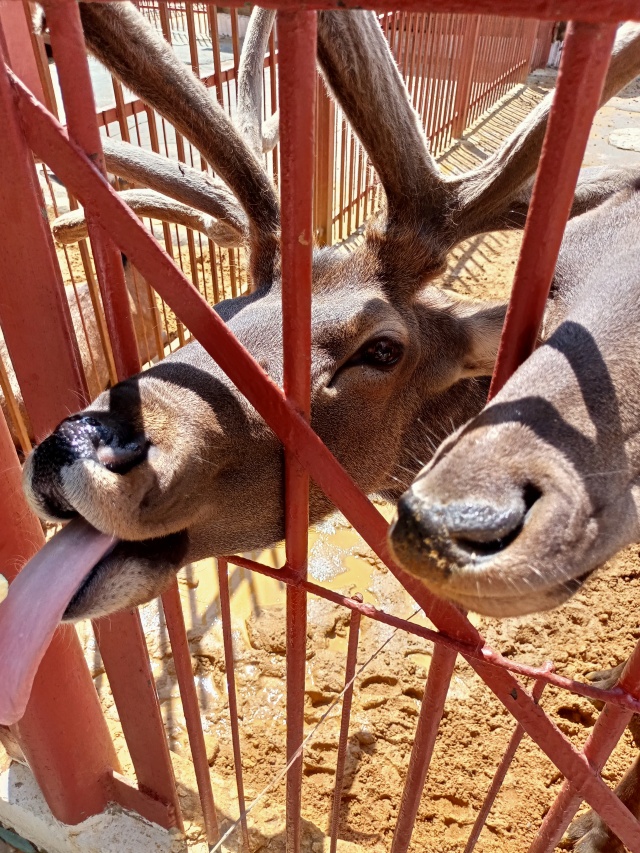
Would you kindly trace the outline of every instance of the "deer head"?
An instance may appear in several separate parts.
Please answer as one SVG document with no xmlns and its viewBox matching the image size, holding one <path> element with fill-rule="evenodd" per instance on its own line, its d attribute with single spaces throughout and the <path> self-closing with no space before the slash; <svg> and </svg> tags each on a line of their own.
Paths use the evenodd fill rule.
<svg viewBox="0 0 640 853">
<path fill-rule="evenodd" d="M 318 58 L 326 80 L 372 160 L 385 191 L 386 207 L 365 233 L 362 244 L 349 256 L 334 248 L 314 253 L 312 323 L 312 426 L 365 492 L 398 497 L 406 480 L 430 454 L 432 445 L 480 410 L 485 399 L 506 306 L 459 300 L 428 284 L 442 270 L 448 250 L 463 238 L 494 228 L 522 226 L 549 106 L 542 106 L 480 169 L 449 182 L 439 175 L 400 76 L 374 13 L 342 11 L 318 14 Z M 146 601 L 162 591 L 181 564 L 206 557 L 267 546 L 283 537 L 283 463 L 281 446 L 267 426 L 199 345 L 192 343 L 150 370 L 118 384 L 78 415 L 66 419 L 30 456 L 25 466 L 25 488 L 34 509 L 47 518 L 66 519 L 79 515 L 124 541 L 92 571 L 66 611 L 69 619 L 98 615 Z M 157 168 L 148 155 L 120 146 L 121 159 L 136 159 L 140 183 L 206 215 L 248 245 L 252 293 L 215 306 L 222 319 L 277 383 L 282 383 L 282 324 L 279 260 L 279 203 L 271 181 L 259 163 L 263 140 L 260 72 L 273 13 L 255 9 L 241 60 L 237 128 L 131 4 L 84 4 L 81 10 L 89 48 L 131 89 L 163 115 L 195 145 L 219 177 L 217 184 L 196 173 L 183 182 L 174 163 Z M 611 175 L 577 193 L 575 211 L 591 206 L 608 195 L 620 176 Z M 327 498 L 312 485 L 309 514 L 313 522 L 332 510 Z M 624 84 L 623 60 L 613 64 L 608 96 Z"/>
<path fill-rule="evenodd" d="M 391 531 L 391 543 L 400 562 L 439 595 L 453 599 L 469 609 L 492 616 L 512 616 L 552 608 L 572 596 L 598 566 L 640 536 L 640 391 L 637 380 L 640 361 L 636 341 L 640 310 L 640 252 L 637 241 L 637 225 L 640 212 L 640 176 L 631 185 L 598 208 L 571 221 L 566 228 L 543 332 L 545 342 L 519 369 L 484 410 L 448 439 L 398 503 L 398 517 Z"/>
</svg>

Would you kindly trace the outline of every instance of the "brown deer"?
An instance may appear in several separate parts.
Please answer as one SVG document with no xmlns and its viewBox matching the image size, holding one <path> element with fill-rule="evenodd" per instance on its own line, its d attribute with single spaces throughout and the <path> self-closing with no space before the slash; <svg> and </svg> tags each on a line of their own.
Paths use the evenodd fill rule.
<svg viewBox="0 0 640 853">
<path fill-rule="evenodd" d="M 577 217 L 568 224 L 558 261 L 542 331 L 543 343 L 516 372 L 486 408 L 446 440 L 398 503 L 398 517 L 389 533 L 394 552 L 401 563 L 440 596 L 454 600 L 470 610 L 503 618 L 553 608 L 572 596 L 598 567 L 622 548 L 640 539 L 640 385 L 636 379 L 640 366 L 637 336 L 640 325 L 640 246 L 637 239 L 640 216 L 640 184 L 639 180 L 595 209 Z M 612 853 L 625 850 L 596 814 L 590 812 L 572 826 L 568 837 L 582 853 Z M 640 818 L 640 758 L 618 787 L 618 793 L 635 815 Z M 622 671 L 618 669 L 593 675 L 601 686 L 612 687 Z M 635 717 L 630 729 L 640 747 L 640 718 Z"/>
<path fill-rule="evenodd" d="M 312 426 L 364 491 L 398 499 L 402 481 L 431 453 L 430 447 L 483 408 L 506 308 L 504 304 L 462 301 L 428 284 L 443 268 L 448 251 L 461 240 L 490 229 L 522 227 L 549 110 L 549 99 L 536 109 L 499 150 L 473 172 L 447 180 L 439 174 L 375 14 L 339 10 L 318 14 L 318 58 L 326 81 L 371 158 L 386 194 L 386 207 L 367 228 L 362 245 L 349 255 L 332 248 L 314 253 L 312 323 Z M 279 441 L 198 343 L 192 343 L 144 373 L 116 385 L 84 411 L 63 421 L 26 461 L 24 483 L 33 508 L 43 517 L 64 520 L 79 515 L 123 541 L 92 571 L 67 608 L 66 619 L 96 616 L 149 600 L 162 591 L 182 564 L 206 557 L 263 547 L 283 537 L 283 455 Z M 263 141 L 260 69 L 273 13 L 255 10 L 242 58 L 238 129 L 131 3 L 80 4 L 88 47 L 129 88 L 168 119 L 198 150 L 228 188 L 224 196 L 203 176 L 199 182 L 216 208 L 210 215 L 246 237 L 253 293 L 217 305 L 218 314 L 277 383 L 282 383 L 282 325 L 279 260 L 279 203 L 274 187 L 260 163 Z M 606 101 L 640 69 L 640 28 L 620 30 L 603 97 Z M 631 179 L 625 170 L 585 174 L 575 195 L 574 215 L 597 205 Z M 152 166 L 139 183 L 195 208 L 175 174 L 161 185 Z M 309 509 L 312 523 L 332 510 L 328 499 L 312 484 Z"/>
</svg>

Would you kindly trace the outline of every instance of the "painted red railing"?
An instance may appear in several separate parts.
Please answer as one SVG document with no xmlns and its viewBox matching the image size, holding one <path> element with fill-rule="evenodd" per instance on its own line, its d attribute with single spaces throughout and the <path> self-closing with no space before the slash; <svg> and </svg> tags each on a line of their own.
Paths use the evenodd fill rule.
<svg viewBox="0 0 640 853">
<path fill-rule="evenodd" d="M 631 657 L 619 687 L 606 691 L 567 680 L 547 666 L 537 669 L 513 663 L 490 648 L 460 610 L 436 598 L 392 561 L 386 542 L 386 522 L 309 427 L 309 327 L 312 241 L 298 238 L 311 232 L 311 186 L 314 170 L 312 140 L 307 137 L 315 103 L 315 8 L 333 3 L 276 1 L 281 50 L 279 85 L 285 107 L 282 118 L 283 297 L 285 364 L 284 392 L 272 382 L 107 183 L 99 169 L 100 145 L 75 0 L 48 0 L 47 7 L 52 39 L 66 54 L 68 69 L 61 77 L 69 135 L 10 71 L 0 72 L 0 209 L 6 214 L 0 234 L 3 270 L 19 299 L 3 289 L 0 320 L 11 346 L 23 392 L 33 400 L 34 430 L 39 437 L 86 398 L 49 231 L 41 217 L 39 192 L 30 151 L 49 165 L 99 225 L 93 242 L 121 375 L 138 368 L 130 345 L 131 328 L 124 304 L 112 301 L 110 258 L 114 245 L 125 252 L 273 429 L 285 446 L 287 565 L 278 571 L 237 556 L 218 561 L 231 721 L 239 800 L 243 789 L 230 635 L 227 563 L 237 564 L 287 585 L 287 848 L 300 850 L 301 760 L 307 594 L 320 596 L 351 610 L 352 617 L 331 837 L 335 850 L 345 740 L 349 725 L 350 675 L 354 670 L 359 620 L 366 617 L 432 640 L 435 645 L 399 811 L 392 851 L 401 853 L 408 848 L 456 656 L 464 658 L 514 717 L 517 727 L 465 848 L 472 851 L 522 735 L 527 732 L 568 781 L 544 820 L 531 851 L 551 851 L 583 798 L 600 814 L 633 853 L 640 853 L 640 825 L 598 775 L 634 712 L 640 711 L 640 644 Z M 179 805 L 138 617 L 130 612 L 95 627 L 136 772 L 137 786 L 119 776 L 114 751 L 76 638 L 59 628 L 37 675 L 27 712 L 14 729 L 55 816 L 71 824 L 101 810 L 112 799 L 166 826 L 180 825 Z M 437 11 L 486 13 L 541 18 L 570 17 L 578 8 L 582 21 L 570 27 L 527 226 L 495 381 L 497 385 L 531 351 L 590 126 L 596 108 L 618 20 L 640 16 L 637 2 L 550 0 L 435 0 L 429 5 Z M 307 478 L 312 477 L 423 609 L 436 629 L 415 625 L 306 580 Z M 218 830 L 182 614 L 175 587 L 163 599 L 209 842 L 215 844 Z M 42 545 L 42 535 L 21 494 L 19 465 L 4 424 L 0 422 L 0 463 L 9 486 L 0 491 L 0 518 L 9 535 L 0 540 L 1 569 L 12 580 L 20 566 Z M 537 702 L 546 683 L 607 702 L 582 753 L 558 730 Z M 59 351 L 58 362 L 20 340 L 26 320 Z M 422 0 L 407 0 L 406 9 L 420 11 Z M 0 33 L 0 59 L 7 59 L 7 44 Z M 42 549 L 41 562 L 55 547 L 55 541 Z M 535 680 L 531 693 L 523 685 L 521 677 Z M 526 263 L 533 246 L 538 263 Z M 63 748 L 71 734 L 76 748 Z"/>
</svg>

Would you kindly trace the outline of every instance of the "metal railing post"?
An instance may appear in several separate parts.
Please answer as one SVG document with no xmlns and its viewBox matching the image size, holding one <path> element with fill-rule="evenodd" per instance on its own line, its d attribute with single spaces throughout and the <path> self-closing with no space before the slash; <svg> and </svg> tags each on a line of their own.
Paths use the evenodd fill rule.
<svg viewBox="0 0 640 853">
<path fill-rule="evenodd" d="M 315 181 L 314 204 L 314 230 L 316 243 L 321 246 L 332 245 L 333 219 L 333 193 L 335 150 L 335 104 L 327 93 L 323 82 L 319 77 L 317 83 Z"/>
<path fill-rule="evenodd" d="M 480 16 L 475 16 L 475 20 L 469 24 L 469 30 L 463 32 L 463 61 L 457 81 L 454 109 L 454 118 L 452 126 L 452 134 L 453 138 L 459 138 L 466 128 L 470 105 L 470 96 L 476 52 L 476 46 L 479 32 Z"/>
</svg>

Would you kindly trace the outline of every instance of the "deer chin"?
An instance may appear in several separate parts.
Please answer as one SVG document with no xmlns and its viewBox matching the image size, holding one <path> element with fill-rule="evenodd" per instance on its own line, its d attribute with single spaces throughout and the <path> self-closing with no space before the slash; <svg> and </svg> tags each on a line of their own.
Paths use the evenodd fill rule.
<svg viewBox="0 0 640 853">
<path fill-rule="evenodd" d="M 69 603 L 63 615 L 63 621 L 74 622 L 89 618 L 93 619 L 143 604 L 160 595 L 168 588 L 175 575 L 187 558 L 190 545 L 188 531 L 182 531 L 167 536 L 140 542 L 120 542 L 108 555 L 98 562 L 84 580 Z"/>
</svg>

